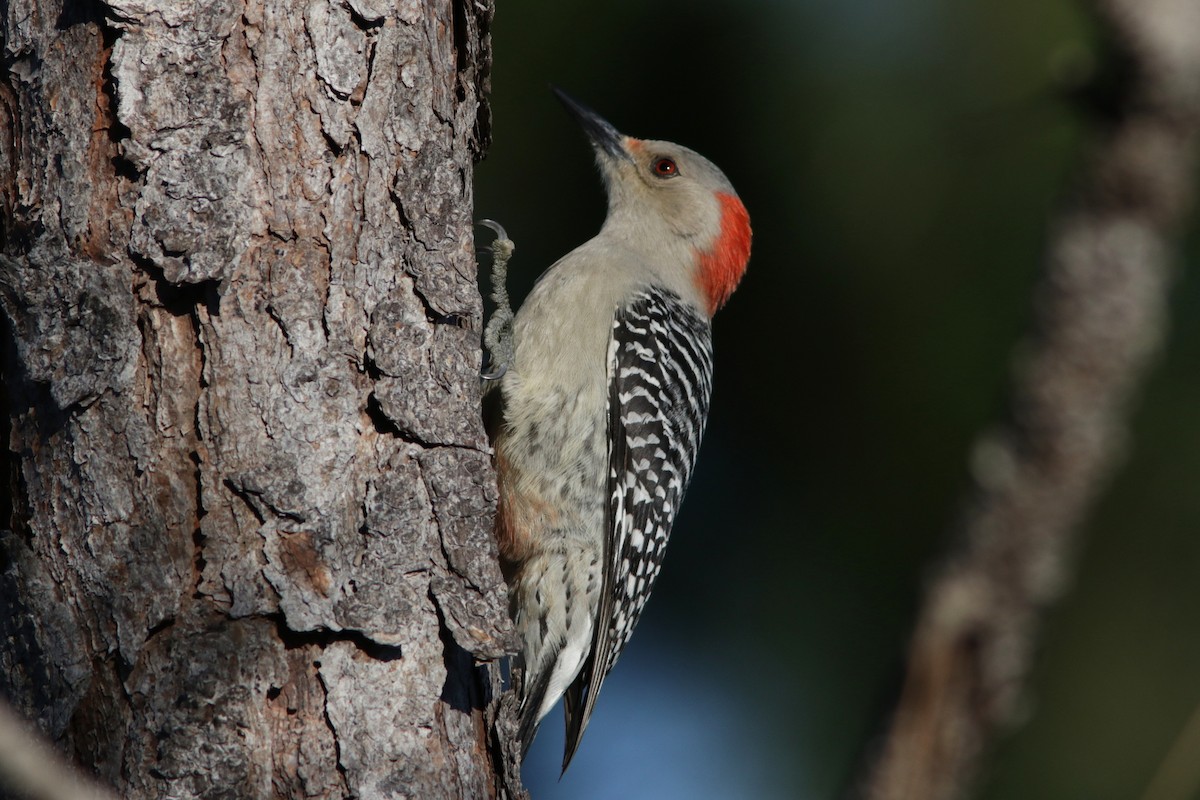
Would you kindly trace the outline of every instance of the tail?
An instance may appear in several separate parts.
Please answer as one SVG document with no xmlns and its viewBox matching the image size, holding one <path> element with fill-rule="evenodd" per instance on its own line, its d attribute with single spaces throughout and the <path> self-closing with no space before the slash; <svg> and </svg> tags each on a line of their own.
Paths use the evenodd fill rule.
<svg viewBox="0 0 1200 800">
<path fill-rule="evenodd" d="M 563 696 L 566 728 L 566 737 L 564 747 L 564 754 L 560 778 L 566 771 L 582 739 L 590 714 L 590 709 L 584 702 L 584 693 L 586 686 L 583 673 L 572 682 Z"/>
<path fill-rule="evenodd" d="M 536 675 L 531 675 L 522 662 L 522 673 L 521 700 L 519 708 L 520 720 L 518 730 L 518 736 L 521 743 L 522 760 L 526 756 L 539 728 L 541 719 L 539 713 L 548 692 L 551 675 L 551 670 L 543 669 L 538 671 Z M 524 683 L 532 677 L 533 684 Z"/>
<path fill-rule="evenodd" d="M 561 775 L 565 773 L 581 741 L 595 703 L 587 702 L 587 693 L 590 688 L 591 662 L 589 658 L 584 669 L 574 679 L 562 694 L 564 709 L 566 733 Z M 556 665 L 552 662 L 549 667 L 540 670 L 532 676 L 525 670 L 522 680 L 533 677 L 533 682 L 522 687 L 522 697 L 519 709 L 520 717 L 518 733 L 522 746 L 522 759 L 526 756 L 540 725 L 542 709 L 547 699 L 554 674 Z"/>
<path fill-rule="evenodd" d="M 560 697 L 567 694 L 568 750 L 573 751 L 583 730 L 573 731 L 571 709 L 581 707 L 575 702 L 584 688 L 575 686 L 580 672 L 589 661 L 595 608 L 596 580 L 587 570 L 568 563 L 568 557 L 555 553 L 528 566 L 517 586 L 515 624 L 522 643 L 522 650 L 519 660 L 521 669 L 519 734 L 524 756 L 534 739 L 540 722 Z M 543 602 L 543 592 L 555 593 L 562 598 L 554 602 Z M 583 720 L 590 712 L 590 704 L 584 704 Z"/>
<path fill-rule="evenodd" d="M 593 641 L 591 650 L 578 674 L 564 693 L 564 704 L 566 727 L 566 737 L 561 775 L 564 774 L 580 744 L 595 706 L 595 702 L 608 671 L 597 672 L 606 666 L 598 663 L 595 654 L 606 651 L 608 647 L 608 631 L 599 625 L 597 629 L 598 634 Z M 611 663 L 607 665 L 611 669 Z"/>
<path fill-rule="evenodd" d="M 580 744 L 590 716 L 591 704 L 585 704 L 584 695 L 588 682 L 583 675 L 579 675 L 563 694 L 566 729 L 566 735 L 561 775 L 565 773 Z M 551 671 L 543 670 L 523 698 L 519 709 L 520 717 L 518 733 L 522 748 L 522 760 L 526 756 L 540 726 L 539 710 L 544 702 L 548 691 Z"/>
</svg>

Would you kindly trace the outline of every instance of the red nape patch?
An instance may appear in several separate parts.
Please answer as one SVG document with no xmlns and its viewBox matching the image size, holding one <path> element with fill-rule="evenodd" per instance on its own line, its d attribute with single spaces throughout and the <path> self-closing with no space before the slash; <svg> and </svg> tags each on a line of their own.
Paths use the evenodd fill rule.
<svg viewBox="0 0 1200 800">
<path fill-rule="evenodd" d="M 708 309 L 710 316 L 723 306 L 733 292 L 745 272 L 750 253 L 752 235 L 748 214 L 744 206 L 736 196 L 726 193 L 718 193 L 721 210 L 720 232 L 710 251 L 699 254 L 699 269 L 697 281 L 708 302 Z"/>
</svg>

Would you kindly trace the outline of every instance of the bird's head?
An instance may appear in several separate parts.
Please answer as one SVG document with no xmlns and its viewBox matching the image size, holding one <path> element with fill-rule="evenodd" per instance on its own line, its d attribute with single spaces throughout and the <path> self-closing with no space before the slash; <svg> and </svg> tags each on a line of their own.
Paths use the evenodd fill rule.
<svg viewBox="0 0 1200 800">
<path fill-rule="evenodd" d="M 680 267 L 686 270 L 710 316 L 720 308 L 733 292 L 744 273 L 750 254 L 751 232 L 748 214 L 727 177 L 713 163 L 687 147 L 664 141 L 638 139 L 622 134 L 596 113 L 555 88 L 557 96 L 581 124 L 595 151 L 608 193 L 608 214 L 602 234 L 618 239 L 626 246 L 645 255 L 650 265 L 661 264 L 663 269 Z"/>
</svg>

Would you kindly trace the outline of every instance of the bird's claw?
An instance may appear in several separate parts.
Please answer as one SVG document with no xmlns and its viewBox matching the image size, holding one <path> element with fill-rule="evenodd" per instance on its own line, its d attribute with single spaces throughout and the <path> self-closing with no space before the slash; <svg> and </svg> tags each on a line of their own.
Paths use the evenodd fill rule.
<svg viewBox="0 0 1200 800">
<path fill-rule="evenodd" d="M 508 369 L 508 364 L 501 364 L 495 371 L 489 372 L 480 372 L 480 378 L 485 381 L 496 381 L 501 379 L 506 373 Z"/>
<path fill-rule="evenodd" d="M 497 240 L 508 240 L 509 238 L 504 228 L 500 224 L 493 220 L 489 219 L 483 219 L 476 223 L 491 230 L 497 235 Z"/>
</svg>

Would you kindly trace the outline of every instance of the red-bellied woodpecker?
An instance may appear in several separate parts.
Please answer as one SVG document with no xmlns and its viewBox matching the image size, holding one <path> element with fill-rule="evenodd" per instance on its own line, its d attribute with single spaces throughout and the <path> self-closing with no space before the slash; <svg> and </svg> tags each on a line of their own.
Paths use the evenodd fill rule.
<svg viewBox="0 0 1200 800">
<path fill-rule="evenodd" d="M 578 119 L 595 149 L 608 194 L 608 215 L 598 235 L 561 259 L 542 275 L 512 322 L 511 363 L 500 364 L 502 420 L 495 444 L 500 493 L 497 533 L 521 647 L 520 737 L 527 750 L 541 720 L 564 695 L 567 734 L 563 770 L 567 767 L 581 739 L 602 684 L 631 635 L 658 574 L 671 528 L 693 468 L 706 420 L 712 384 L 711 316 L 725 303 L 743 275 L 749 257 L 751 234 L 747 213 L 726 176 L 704 157 L 678 144 L 625 137 L 597 115 L 559 92 L 560 99 Z"/>
</svg>

